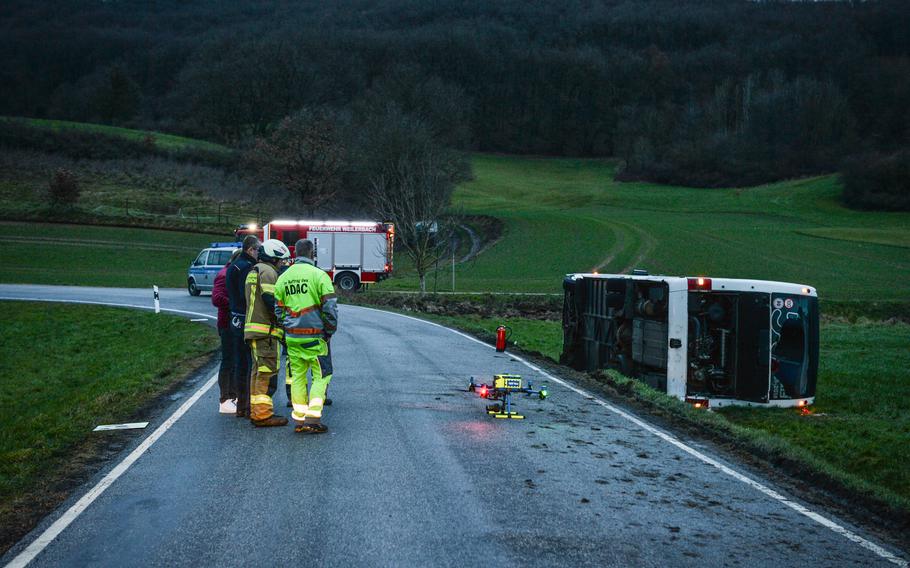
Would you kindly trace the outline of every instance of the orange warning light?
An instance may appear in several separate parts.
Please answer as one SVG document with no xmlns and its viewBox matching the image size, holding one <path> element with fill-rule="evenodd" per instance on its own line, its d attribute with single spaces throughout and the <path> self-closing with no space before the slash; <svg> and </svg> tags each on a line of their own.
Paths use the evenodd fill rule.
<svg viewBox="0 0 910 568">
<path fill-rule="evenodd" d="M 699 277 L 695 278 L 688 278 L 688 290 L 697 290 L 712 291 L 712 279 L 704 277 Z"/>
</svg>

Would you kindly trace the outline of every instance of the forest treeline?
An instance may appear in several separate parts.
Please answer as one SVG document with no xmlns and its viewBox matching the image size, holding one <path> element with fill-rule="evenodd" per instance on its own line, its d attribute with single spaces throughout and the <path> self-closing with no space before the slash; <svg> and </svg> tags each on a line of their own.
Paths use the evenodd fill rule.
<svg viewBox="0 0 910 568">
<path fill-rule="evenodd" d="M 860 207 L 909 208 L 907 181 L 887 178 L 910 145 L 910 2 L 755 2 L 724 0 L 568 0 L 547 2 L 438 0 L 260 2 L 252 0 L 221 2 L 183 1 L 43 2 L 7 0 L 0 18 L 0 114 L 60 118 L 157 129 L 235 144 L 268 134 L 282 118 L 305 108 L 329 107 L 341 115 L 360 116 L 391 105 L 424 121 L 437 138 L 453 148 L 528 154 L 619 157 L 624 161 L 621 177 L 700 186 L 743 185 L 837 170 L 849 161 L 853 172 L 865 163 L 878 168 L 852 196 L 850 204 Z"/>
</svg>

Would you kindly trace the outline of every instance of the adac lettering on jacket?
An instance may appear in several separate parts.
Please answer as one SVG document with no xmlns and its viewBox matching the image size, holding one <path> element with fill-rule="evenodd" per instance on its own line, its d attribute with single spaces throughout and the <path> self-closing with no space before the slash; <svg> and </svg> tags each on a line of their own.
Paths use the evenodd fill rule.
<svg viewBox="0 0 910 568">
<path fill-rule="evenodd" d="M 285 284 L 285 295 L 306 294 L 308 290 L 308 280 L 293 280 Z"/>
</svg>

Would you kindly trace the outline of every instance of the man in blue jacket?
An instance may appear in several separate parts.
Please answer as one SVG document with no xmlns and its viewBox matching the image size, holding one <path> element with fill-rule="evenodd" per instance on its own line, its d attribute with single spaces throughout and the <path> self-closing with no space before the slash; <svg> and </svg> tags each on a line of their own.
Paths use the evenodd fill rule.
<svg viewBox="0 0 910 568">
<path fill-rule="evenodd" d="M 229 299 L 230 313 L 230 331 L 235 357 L 234 371 L 237 388 L 236 417 L 248 417 L 250 409 L 250 374 L 252 359 L 252 355 L 249 347 L 244 340 L 244 330 L 247 305 L 245 294 L 245 282 L 248 274 L 257 261 L 260 242 L 256 236 L 248 235 L 243 239 L 240 256 L 229 266 L 226 275 L 226 286 Z"/>
</svg>

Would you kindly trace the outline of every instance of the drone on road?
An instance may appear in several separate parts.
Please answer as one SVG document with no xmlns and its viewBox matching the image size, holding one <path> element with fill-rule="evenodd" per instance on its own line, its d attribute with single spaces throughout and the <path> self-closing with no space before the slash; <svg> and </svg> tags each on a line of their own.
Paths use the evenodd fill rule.
<svg viewBox="0 0 910 568">
<path fill-rule="evenodd" d="M 526 387 L 524 381 L 520 375 L 508 374 L 498 374 L 493 377 L 492 385 L 488 385 L 484 383 L 476 384 L 472 376 L 467 391 L 478 393 L 479 397 L 499 401 L 486 407 L 487 413 L 499 419 L 523 419 L 526 417 L 513 410 L 512 394 L 524 394 L 528 396 L 537 395 L 540 400 L 548 398 L 548 388 L 545 383 L 539 390 L 534 390 L 531 382 L 527 380 Z"/>
</svg>

